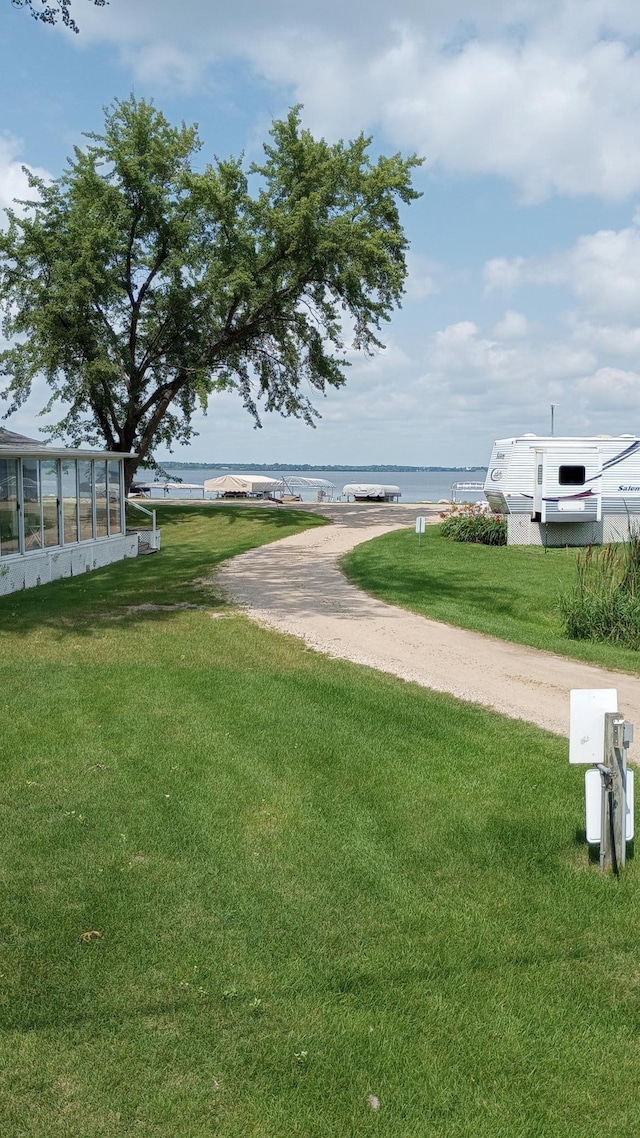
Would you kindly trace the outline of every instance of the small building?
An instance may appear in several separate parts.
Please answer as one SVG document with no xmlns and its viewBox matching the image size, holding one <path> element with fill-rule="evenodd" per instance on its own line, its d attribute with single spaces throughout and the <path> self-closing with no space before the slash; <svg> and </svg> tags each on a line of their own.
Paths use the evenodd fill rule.
<svg viewBox="0 0 640 1138">
<path fill-rule="evenodd" d="M 0 428 L 0 595 L 66 577 L 74 576 L 138 554 L 141 542 L 138 531 L 126 533 L 123 454 L 93 450 L 56 448 Z M 150 540 L 148 532 L 144 540 L 147 548 L 159 548 L 159 537 L 154 522 Z"/>
<path fill-rule="evenodd" d="M 499 440 L 494 443 L 484 486 L 485 495 L 492 511 L 507 516 L 507 544 L 553 546 L 580 545 L 627 541 L 630 535 L 640 531 L 640 440 L 633 435 L 580 437 L 542 437 L 526 434 L 518 437 Z"/>
</svg>

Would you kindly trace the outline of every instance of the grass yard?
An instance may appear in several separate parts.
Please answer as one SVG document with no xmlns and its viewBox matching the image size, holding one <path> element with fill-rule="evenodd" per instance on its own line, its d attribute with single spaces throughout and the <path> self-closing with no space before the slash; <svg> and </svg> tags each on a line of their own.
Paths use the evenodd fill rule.
<svg viewBox="0 0 640 1138">
<path fill-rule="evenodd" d="M 454 542 L 441 536 L 440 527 L 428 527 L 420 547 L 414 531 L 397 531 L 359 546 L 343 559 L 342 568 L 350 580 L 365 591 L 388 602 L 450 624 L 606 667 L 633 673 L 640 673 L 640 653 L 611 644 L 572 640 L 564 635 L 557 606 L 560 593 L 572 588 L 576 580 L 576 549 L 543 549 L 539 547 L 494 547 Z"/>
<path fill-rule="evenodd" d="M 569 770 L 564 740 L 383 675 L 316 655 L 293 639 L 262 630 L 216 600 L 205 583 L 192 588 L 219 558 L 311 523 L 309 516 L 283 512 L 168 507 L 162 514 L 164 552 L 0 601 L 1 689 L 0 1112 L 3 1138 L 361 1138 L 618 1138 L 640 1132 L 639 874 L 633 860 L 621 880 L 602 877 L 584 847 L 582 771 Z M 131 605 L 193 602 L 202 610 L 131 610 Z"/>
</svg>

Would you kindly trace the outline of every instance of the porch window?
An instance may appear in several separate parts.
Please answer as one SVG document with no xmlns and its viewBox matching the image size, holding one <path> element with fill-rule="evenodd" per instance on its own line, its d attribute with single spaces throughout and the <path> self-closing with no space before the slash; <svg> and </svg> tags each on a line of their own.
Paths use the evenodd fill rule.
<svg viewBox="0 0 640 1138">
<path fill-rule="evenodd" d="M 73 543 L 78 541 L 78 508 L 77 485 L 77 464 L 75 460 L 62 460 L 62 490 L 64 539 L 65 543 Z"/>
<path fill-rule="evenodd" d="M 92 539 L 94 535 L 93 514 L 93 463 L 89 461 L 82 461 L 78 463 L 79 486 L 80 540 Z"/>
<path fill-rule="evenodd" d="M 41 490 L 40 475 L 40 462 L 36 459 L 22 459 L 22 466 L 24 537 L 24 551 L 36 550 L 42 548 Z"/>
<path fill-rule="evenodd" d="M 60 545 L 59 516 L 59 469 L 60 465 L 57 460 L 41 460 L 42 515 L 44 543 L 45 547 Z"/>
<path fill-rule="evenodd" d="M 17 471 L 18 465 L 16 460 L 0 459 L 0 557 L 19 553 L 19 523 L 17 481 Z"/>
<path fill-rule="evenodd" d="M 108 461 L 108 490 L 109 512 L 109 530 L 110 534 L 122 533 L 121 506 L 121 463 L 116 460 Z"/>
<path fill-rule="evenodd" d="M 103 537 L 108 535 L 108 512 L 107 489 L 107 462 L 95 461 L 95 468 L 96 519 L 96 537 Z"/>
</svg>

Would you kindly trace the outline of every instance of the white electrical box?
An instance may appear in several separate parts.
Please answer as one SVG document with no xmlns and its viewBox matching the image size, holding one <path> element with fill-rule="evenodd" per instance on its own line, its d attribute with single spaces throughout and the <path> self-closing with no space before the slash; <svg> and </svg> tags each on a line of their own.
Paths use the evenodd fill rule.
<svg viewBox="0 0 640 1138">
<path fill-rule="evenodd" d="M 586 839 L 589 844 L 599 844 L 601 837 L 602 781 L 600 771 L 595 768 L 585 771 L 586 813 Z M 626 841 L 632 841 L 634 837 L 634 771 L 628 768 L 626 783 Z"/>
<path fill-rule="evenodd" d="M 606 713 L 618 711 L 617 689 L 573 689 L 570 693 L 570 747 L 569 760 L 571 764 L 596 764 L 603 762 L 604 752 L 604 718 Z"/>
</svg>

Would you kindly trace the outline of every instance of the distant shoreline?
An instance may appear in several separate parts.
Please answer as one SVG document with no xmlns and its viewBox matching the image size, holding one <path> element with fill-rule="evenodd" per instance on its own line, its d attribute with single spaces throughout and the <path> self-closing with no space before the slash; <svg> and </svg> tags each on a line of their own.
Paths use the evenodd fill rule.
<svg viewBox="0 0 640 1138">
<path fill-rule="evenodd" d="M 159 461 L 158 465 L 163 469 L 198 469 L 232 471 L 308 471 L 318 470 L 341 472 L 359 472 L 410 473 L 462 473 L 487 472 L 487 466 L 444 467 L 439 466 L 377 465 L 350 465 L 295 463 L 231 463 L 165 462 Z"/>
</svg>

